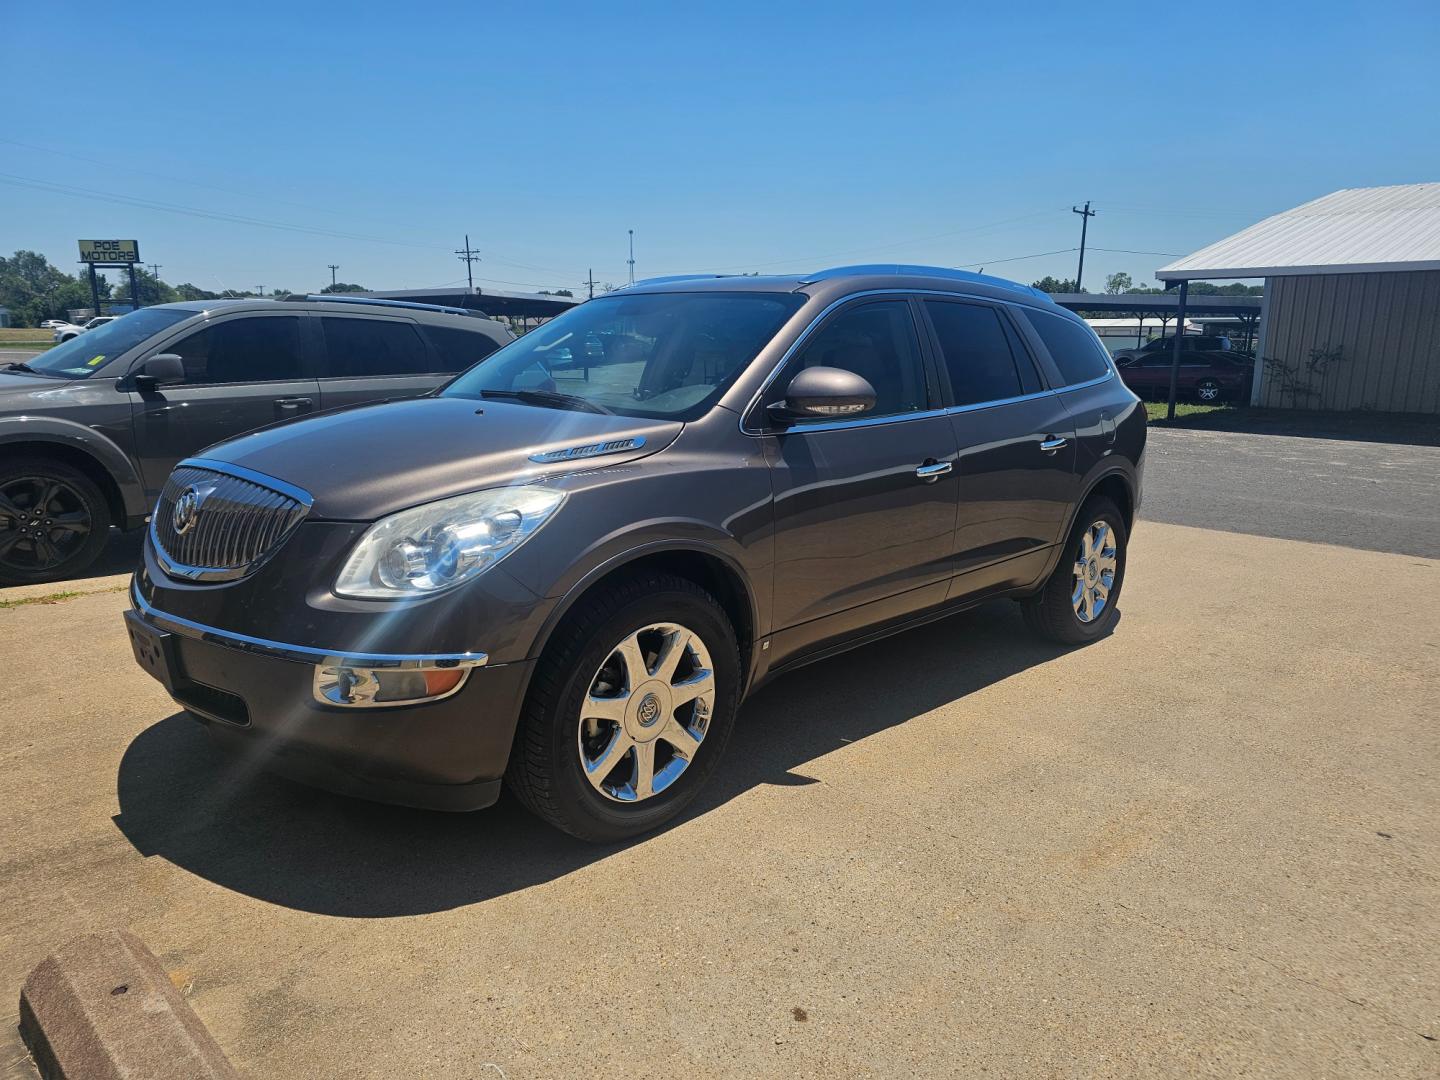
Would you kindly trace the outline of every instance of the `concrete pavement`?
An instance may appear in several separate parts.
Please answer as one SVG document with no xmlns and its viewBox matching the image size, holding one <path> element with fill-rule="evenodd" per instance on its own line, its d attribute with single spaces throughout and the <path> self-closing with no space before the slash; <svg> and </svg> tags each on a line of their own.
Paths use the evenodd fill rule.
<svg viewBox="0 0 1440 1080">
<path fill-rule="evenodd" d="M 749 702 L 713 787 L 679 826 L 624 848 L 591 848 L 550 832 L 508 802 L 475 816 L 441 816 L 346 801 L 253 773 L 222 758 L 132 662 L 119 622 L 122 592 L 0 611 L 0 652 L 12 677 L 0 683 L 0 806 L 6 807 L 0 873 L 0 985 L 14 988 L 49 947 L 85 930 L 128 926 L 150 944 L 234 1062 L 249 1076 L 485 1076 L 628 1075 L 859 1075 L 1424 1077 L 1440 1073 L 1440 838 L 1440 730 L 1440 561 L 1143 522 L 1137 530 L 1118 632 L 1088 649 L 1064 653 L 1029 639 L 1010 604 L 996 605 L 803 670 Z"/>
</svg>

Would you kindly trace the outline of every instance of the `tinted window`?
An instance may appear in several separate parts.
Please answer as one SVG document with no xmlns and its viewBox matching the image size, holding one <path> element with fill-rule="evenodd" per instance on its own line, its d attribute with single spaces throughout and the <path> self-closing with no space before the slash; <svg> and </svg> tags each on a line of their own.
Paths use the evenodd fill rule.
<svg viewBox="0 0 1440 1080">
<path fill-rule="evenodd" d="M 997 312 L 990 307 L 941 301 L 926 301 L 925 306 L 934 327 L 949 377 L 956 406 L 974 404 L 1021 396 L 1022 388 L 1011 347 Z"/>
<path fill-rule="evenodd" d="M 321 318 L 327 351 L 326 375 L 330 377 L 353 377 L 415 375 L 435 370 L 436 365 L 431 360 L 414 324 L 407 321 L 351 318 L 326 316 Z"/>
<path fill-rule="evenodd" d="M 1011 348 L 1020 377 L 1023 392 L 1027 394 L 1039 392 L 1042 388 L 1042 383 L 1033 358 L 1012 322 L 1008 318 L 1001 317 L 1001 321 Z"/>
<path fill-rule="evenodd" d="M 187 384 L 202 384 L 292 380 L 303 376 L 299 344 L 299 319 L 295 317 L 253 317 L 233 319 L 213 324 L 165 348 L 166 352 L 180 355 L 184 363 Z"/>
<path fill-rule="evenodd" d="M 1106 352 L 1088 328 L 1063 317 L 1026 308 L 1025 313 L 1044 343 L 1061 375 L 1065 384 L 1076 384 L 1101 377 L 1109 370 Z"/>
<path fill-rule="evenodd" d="M 521 396 L 522 403 L 542 408 L 563 405 L 557 394 L 624 415 L 694 420 L 707 411 L 806 299 L 800 294 L 704 292 L 612 294 L 581 304 L 509 344 L 449 384 L 443 396 L 482 397 L 486 392 Z M 552 397 L 547 403 L 532 391 Z"/>
<path fill-rule="evenodd" d="M 499 343 L 486 333 L 432 325 L 425 325 L 423 329 L 438 358 L 440 370 L 448 372 L 460 372 L 489 355 L 499 347 Z"/>
<path fill-rule="evenodd" d="M 869 381 L 876 392 L 876 406 L 867 416 L 882 416 L 928 409 L 929 397 L 913 319 L 907 301 L 884 301 L 861 305 L 843 312 L 823 326 L 807 345 L 795 369 L 820 366 L 840 368 L 860 375 Z"/>
<path fill-rule="evenodd" d="M 26 361 L 27 366 L 38 373 L 67 378 L 87 378 L 108 361 L 138 345 L 151 336 L 197 314 L 192 310 L 153 307 L 143 309 L 105 323 Z"/>
</svg>

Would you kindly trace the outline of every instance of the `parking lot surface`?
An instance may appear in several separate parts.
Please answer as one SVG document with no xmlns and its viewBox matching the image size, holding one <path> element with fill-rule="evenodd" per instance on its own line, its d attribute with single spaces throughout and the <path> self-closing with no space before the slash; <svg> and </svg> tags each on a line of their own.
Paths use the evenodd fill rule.
<svg viewBox="0 0 1440 1080">
<path fill-rule="evenodd" d="M 1440 447 L 1270 434 L 1152 429 L 1148 436 L 1144 516 L 1151 520 L 1440 558 Z"/>
<path fill-rule="evenodd" d="M 234 1062 L 250 1076 L 367 1076 L 505 1076 L 858 1075 L 1423 1077 L 1440 1073 L 1440 836 L 1440 725 L 1440 561 L 1148 522 L 1137 528 L 1117 633 L 1088 648 L 1064 653 L 1028 637 L 1006 602 L 815 665 L 766 689 L 747 705 L 714 785 L 679 825 L 626 847 L 592 848 L 549 831 L 507 801 L 479 815 L 445 816 L 370 805 L 306 790 L 225 759 L 133 664 L 120 625 L 123 591 L 0 610 L 1 806 L 7 808 L 0 868 L 0 983 L 11 994 L 49 948 L 85 930 L 128 926 L 150 944 Z"/>
</svg>

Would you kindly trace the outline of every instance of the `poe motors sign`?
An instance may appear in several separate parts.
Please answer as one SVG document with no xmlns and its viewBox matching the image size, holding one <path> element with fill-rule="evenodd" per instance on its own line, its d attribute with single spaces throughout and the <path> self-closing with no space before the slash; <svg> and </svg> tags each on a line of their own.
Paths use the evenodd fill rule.
<svg viewBox="0 0 1440 1080">
<path fill-rule="evenodd" d="M 139 263 L 138 242 L 134 240 L 83 240 L 79 240 L 80 262 L 107 265 L 131 265 Z"/>
</svg>

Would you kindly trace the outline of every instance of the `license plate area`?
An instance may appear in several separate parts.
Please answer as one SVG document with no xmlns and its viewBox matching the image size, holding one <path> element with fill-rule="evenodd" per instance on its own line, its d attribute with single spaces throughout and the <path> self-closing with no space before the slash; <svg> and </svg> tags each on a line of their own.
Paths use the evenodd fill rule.
<svg viewBox="0 0 1440 1080">
<path fill-rule="evenodd" d="M 132 610 L 125 612 L 125 619 L 134 657 L 138 664 L 161 683 L 169 693 L 175 693 L 176 681 L 179 677 L 179 667 L 174 635 L 149 626 Z"/>
</svg>

